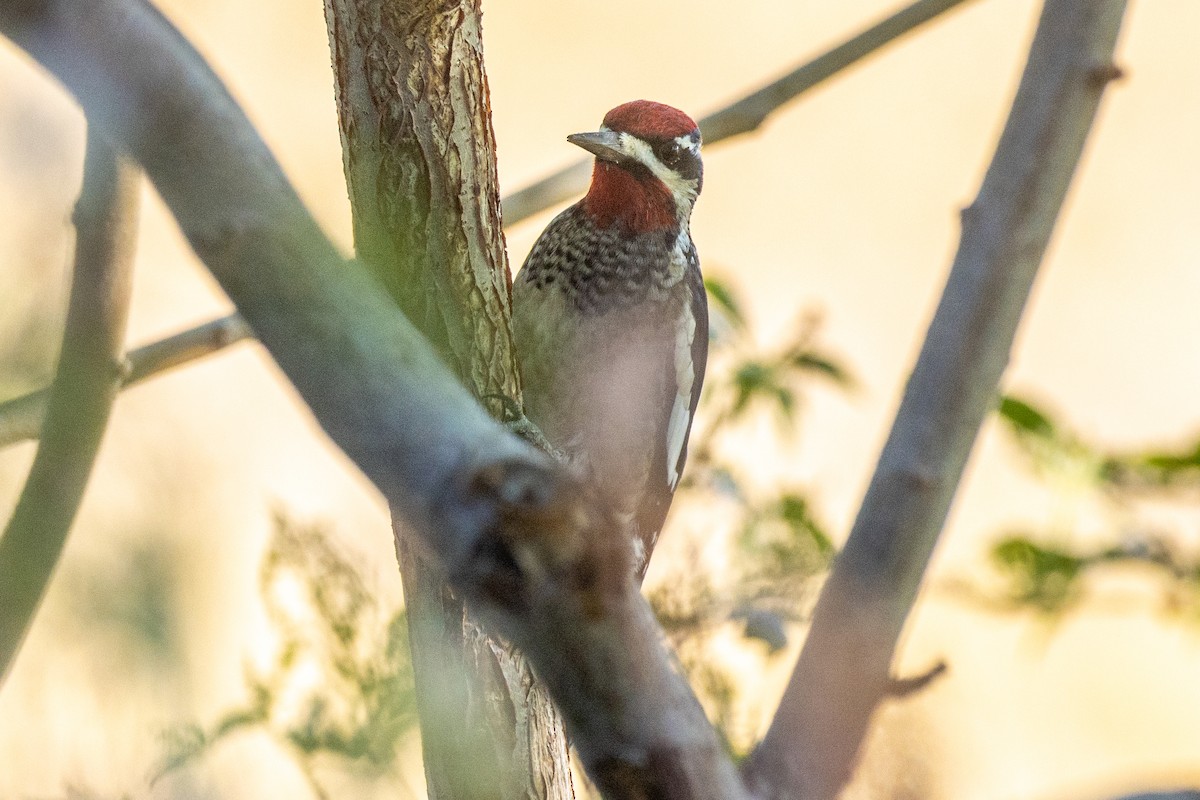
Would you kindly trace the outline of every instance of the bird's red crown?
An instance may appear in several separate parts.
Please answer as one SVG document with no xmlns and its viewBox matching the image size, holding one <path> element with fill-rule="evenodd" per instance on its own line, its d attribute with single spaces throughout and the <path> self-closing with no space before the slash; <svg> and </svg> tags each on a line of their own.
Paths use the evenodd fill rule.
<svg viewBox="0 0 1200 800">
<path fill-rule="evenodd" d="M 679 224 L 675 202 L 669 189 L 648 171 L 636 172 L 597 158 L 589 191 L 583 202 L 584 209 L 600 227 L 606 228 L 616 224 L 631 232 L 645 232 L 676 228 Z M 671 106 L 647 100 L 635 100 L 615 107 L 604 116 L 603 126 L 609 130 L 630 134 L 647 141 L 675 138 L 692 134 L 698 127 L 689 115 Z"/>
<path fill-rule="evenodd" d="M 696 123 L 685 113 L 671 106 L 647 100 L 635 100 L 618 106 L 607 112 L 602 124 L 612 130 L 630 133 L 643 138 L 671 138 L 688 135 L 698 128 Z"/>
</svg>

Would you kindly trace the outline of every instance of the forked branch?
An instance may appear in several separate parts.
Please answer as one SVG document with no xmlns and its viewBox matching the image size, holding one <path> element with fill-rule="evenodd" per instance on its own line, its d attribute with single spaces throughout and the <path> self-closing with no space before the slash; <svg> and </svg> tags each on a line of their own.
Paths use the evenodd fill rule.
<svg viewBox="0 0 1200 800">
<path fill-rule="evenodd" d="M 124 389 L 173 368 L 214 353 L 252 336 L 250 329 L 237 313 L 218 318 L 130 351 L 126 356 L 120 378 L 120 389 Z M 45 388 L 0 403 L 0 448 L 19 442 L 37 438 L 45 416 L 50 389 Z"/>
</svg>

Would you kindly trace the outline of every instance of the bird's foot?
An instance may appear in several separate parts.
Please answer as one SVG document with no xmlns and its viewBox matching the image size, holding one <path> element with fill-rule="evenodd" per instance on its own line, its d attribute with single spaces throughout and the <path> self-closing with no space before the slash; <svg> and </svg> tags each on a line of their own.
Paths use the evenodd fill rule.
<svg viewBox="0 0 1200 800">
<path fill-rule="evenodd" d="M 568 463 L 568 457 L 564 452 L 554 447 L 539 428 L 523 414 L 518 417 L 504 422 L 509 431 L 522 438 L 548 454 L 560 463 Z"/>
</svg>

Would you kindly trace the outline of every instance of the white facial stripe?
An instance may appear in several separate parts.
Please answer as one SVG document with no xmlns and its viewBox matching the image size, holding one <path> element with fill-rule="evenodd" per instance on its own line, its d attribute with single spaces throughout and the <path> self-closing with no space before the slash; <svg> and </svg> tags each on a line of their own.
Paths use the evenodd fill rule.
<svg viewBox="0 0 1200 800">
<path fill-rule="evenodd" d="M 697 139 L 693 139 L 691 135 L 683 135 L 675 138 L 675 142 L 682 148 L 690 151 L 694 154 L 699 154 L 700 143 Z"/>
<path fill-rule="evenodd" d="M 698 180 L 684 180 L 678 173 L 662 164 L 654 153 L 650 145 L 638 137 L 622 132 L 619 136 L 621 148 L 624 153 L 645 165 L 672 193 L 676 200 L 676 204 L 683 214 L 689 213 L 698 191 Z M 689 147 L 699 146 L 691 142 L 689 137 L 681 137 L 689 140 Z"/>
</svg>

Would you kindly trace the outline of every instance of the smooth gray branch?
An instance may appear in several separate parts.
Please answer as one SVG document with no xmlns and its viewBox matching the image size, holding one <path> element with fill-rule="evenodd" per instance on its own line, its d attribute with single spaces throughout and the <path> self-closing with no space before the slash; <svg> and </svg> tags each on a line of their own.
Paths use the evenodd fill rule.
<svg viewBox="0 0 1200 800">
<path fill-rule="evenodd" d="M 120 384 L 121 390 L 175 367 L 216 352 L 254 335 L 239 314 L 231 314 L 202 324 L 128 352 Z M 0 448 L 23 441 L 37 438 L 46 412 L 49 388 L 44 388 L 0 403 Z"/>
<path fill-rule="evenodd" d="M 791 100 L 925 23 L 961 4 L 966 0 L 918 0 L 792 71 L 702 119 L 699 123 L 706 146 L 755 130 L 774 112 Z M 550 206 L 583 193 L 586 189 L 591 170 L 591 160 L 581 160 L 505 197 L 502 202 L 504 225 L 511 226 Z"/>
<path fill-rule="evenodd" d="M 155 9 L 137 0 L 10 0 L 0 5 L 0 30 L 64 82 L 101 130 L 143 166 L 190 242 L 335 443 L 354 461 L 444 566 L 453 585 L 496 630 L 521 647 L 550 688 L 590 774 L 610 798 L 744 798 L 741 782 L 685 681 L 673 670 L 651 613 L 633 583 L 628 538 L 618 534 L 620 523 L 550 459 L 489 418 L 359 264 L 343 259 L 319 230 L 252 126 L 204 61 Z"/>
<path fill-rule="evenodd" d="M 86 487 L 120 381 L 120 359 L 130 295 L 140 171 L 120 157 L 89 124 L 83 186 L 75 214 L 76 229 L 75 266 L 62 346 L 55 379 L 49 391 L 39 447 L 21 497 L 0 541 L 0 675 L 1 687 L 37 610 L 59 558 Z"/>
<path fill-rule="evenodd" d="M 962 238 L 948 281 L 852 532 L 820 596 L 802 653 L 769 731 L 746 765 L 745 774 L 754 792 L 763 797 L 833 798 L 849 776 L 873 711 L 890 690 L 889 669 L 898 640 L 983 419 L 995 405 L 997 384 L 1007 363 L 1014 335 L 1107 82 L 1118 74 L 1111 59 L 1125 6 L 1124 0 L 1046 0 L 1011 112 L 976 201 L 962 213 Z"/>
</svg>

